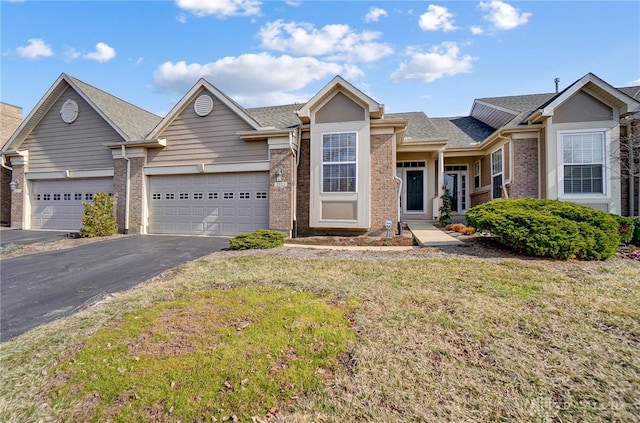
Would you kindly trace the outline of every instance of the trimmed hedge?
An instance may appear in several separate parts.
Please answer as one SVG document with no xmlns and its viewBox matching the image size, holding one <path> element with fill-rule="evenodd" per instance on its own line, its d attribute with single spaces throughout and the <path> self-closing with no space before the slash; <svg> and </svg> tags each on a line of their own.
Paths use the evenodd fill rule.
<svg viewBox="0 0 640 423">
<path fill-rule="evenodd" d="M 285 236 L 283 233 L 273 230 L 261 229 L 250 233 L 241 233 L 230 240 L 230 248 L 234 250 L 261 249 L 265 249 L 274 248 L 283 245 L 285 242 Z"/>
<path fill-rule="evenodd" d="M 631 241 L 631 243 L 637 246 L 640 246 L 640 217 L 635 217 L 633 218 L 632 218 L 634 222 L 634 229 Z"/>
<path fill-rule="evenodd" d="M 501 244 L 528 255 L 566 259 L 573 258 L 592 260 L 604 260 L 615 256 L 620 240 L 618 222 L 614 216 L 588 207 L 565 201 L 530 199 L 499 199 L 471 208 L 465 215 L 467 222 L 479 232 L 488 232 Z"/>
</svg>

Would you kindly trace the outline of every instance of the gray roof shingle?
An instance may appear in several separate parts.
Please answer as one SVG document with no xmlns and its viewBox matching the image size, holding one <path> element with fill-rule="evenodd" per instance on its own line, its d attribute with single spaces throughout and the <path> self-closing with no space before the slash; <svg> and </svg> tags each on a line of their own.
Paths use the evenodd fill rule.
<svg viewBox="0 0 640 423">
<path fill-rule="evenodd" d="M 420 139 L 442 138 L 444 134 L 441 134 L 428 116 L 423 112 L 405 112 L 401 113 L 395 113 L 385 114 L 384 117 L 399 119 L 408 119 L 408 125 L 405 135 L 407 138 Z"/>
<path fill-rule="evenodd" d="M 146 137 L 156 125 L 160 122 L 161 118 L 154 114 L 131 104 L 108 93 L 83 82 L 74 77 L 67 75 L 73 82 L 109 119 L 127 135 L 130 140 L 142 139 Z"/>
<path fill-rule="evenodd" d="M 288 104 L 290 105 L 273 106 L 253 108 L 245 109 L 247 113 L 261 125 L 265 127 L 274 127 L 278 129 L 290 128 L 301 123 L 295 112 L 301 108 L 305 104 Z"/>
</svg>

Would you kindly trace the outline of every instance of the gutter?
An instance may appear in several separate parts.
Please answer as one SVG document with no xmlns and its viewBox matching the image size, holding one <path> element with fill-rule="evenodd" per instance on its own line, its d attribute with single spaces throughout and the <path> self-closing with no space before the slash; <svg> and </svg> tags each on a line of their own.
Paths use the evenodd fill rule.
<svg viewBox="0 0 640 423">
<path fill-rule="evenodd" d="M 122 158 L 127 161 L 126 175 L 125 194 L 125 212 L 124 233 L 128 235 L 129 225 L 129 214 L 130 178 L 130 159 L 126 155 L 125 145 L 121 145 Z"/>
</svg>

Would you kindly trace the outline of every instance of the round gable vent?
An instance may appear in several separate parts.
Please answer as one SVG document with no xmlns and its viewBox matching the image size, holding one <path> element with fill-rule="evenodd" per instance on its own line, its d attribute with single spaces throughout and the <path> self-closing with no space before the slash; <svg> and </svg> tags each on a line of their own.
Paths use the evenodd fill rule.
<svg viewBox="0 0 640 423">
<path fill-rule="evenodd" d="M 213 107 L 213 100 L 210 95 L 203 94 L 197 98 L 194 104 L 194 110 L 196 114 L 202 117 L 206 116 L 212 111 Z"/>
<path fill-rule="evenodd" d="M 67 99 L 61 107 L 60 114 L 63 121 L 70 124 L 75 121 L 79 113 L 79 108 L 77 103 L 71 99 Z"/>
</svg>

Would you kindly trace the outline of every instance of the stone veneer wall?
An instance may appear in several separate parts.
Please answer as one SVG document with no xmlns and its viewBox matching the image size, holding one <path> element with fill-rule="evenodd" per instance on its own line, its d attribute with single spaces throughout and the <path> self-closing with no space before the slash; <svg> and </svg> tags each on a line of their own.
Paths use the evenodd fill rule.
<svg viewBox="0 0 640 423">
<path fill-rule="evenodd" d="M 8 225 L 11 220 L 11 192 L 9 183 L 11 182 L 12 178 L 11 171 L 2 167 L 0 170 L 0 225 Z"/>
<path fill-rule="evenodd" d="M 293 175 L 295 163 L 295 158 L 290 149 L 272 149 L 270 152 L 270 178 L 269 201 L 269 228 L 275 230 L 281 231 L 290 237 L 291 233 L 293 218 L 293 192 L 294 186 Z M 276 173 L 278 169 L 282 169 L 282 178 L 281 183 L 287 186 L 277 186 Z"/>
<path fill-rule="evenodd" d="M 4 103 L 0 103 L 0 149 L 6 143 L 20 125 L 22 121 L 22 108 Z M 9 184 L 12 180 L 11 171 L 1 167 L 0 174 L 0 224 L 7 225 L 11 222 L 11 202 L 12 194 L 10 190 Z"/>
<path fill-rule="evenodd" d="M 534 138 L 528 139 L 517 139 L 512 141 L 514 165 L 512 180 L 509 192 L 510 197 L 518 198 L 525 197 L 538 198 L 539 181 L 538 176 L 539 167 L 538 162 L 538 140 Z"/>
<path fill-rule="evenodd" d="M 370 204 L 371 224 L 371 230 L 381 230 L 385 229 L 385 224 L 388 219 L 392 221 L 392 230 L 396 229 L 398 216 L 397 183 L 394 177 L 396 167 L 395 158 L 393 154 L 393 136 L 389 134 L 387 135 L 371 135 L 370 180 L 371 200 Z"/>
</svg>

